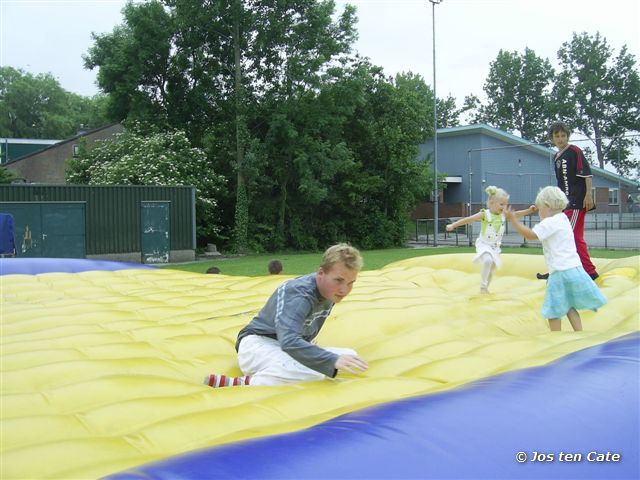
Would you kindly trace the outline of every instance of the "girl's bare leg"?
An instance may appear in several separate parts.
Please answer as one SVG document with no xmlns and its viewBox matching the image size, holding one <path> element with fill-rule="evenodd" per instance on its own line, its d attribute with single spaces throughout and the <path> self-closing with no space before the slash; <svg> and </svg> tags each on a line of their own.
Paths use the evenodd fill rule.
<svg viewBox="0 0 640 480">
<path fill-rule="evenodd" d="M 583 330 L 581 320 L 581 318 L 578 312 L 573 308 L 572 308 L 567 312 L 567 316 L 574 331 L 581 331 Z"/>
<path fill-rule="evenodd" d="M 554 319 L 548 319 L 549 324 L 551 332 L 552 331 L 561 331 L 561 320 L 557 318 L 552 318 Z"/>
</svg>

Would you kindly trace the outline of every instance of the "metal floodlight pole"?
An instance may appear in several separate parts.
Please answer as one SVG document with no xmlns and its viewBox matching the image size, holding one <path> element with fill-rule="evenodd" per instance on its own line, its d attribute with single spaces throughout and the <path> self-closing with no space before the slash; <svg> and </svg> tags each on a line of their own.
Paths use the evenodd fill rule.
<svg viewBox="0 0 640 480">
<path fill-rule="evenodd" d="M 621 182 L 621 178 L 619 174 L 618 177 L 618 213 L 619 229 L 621 229 L 622 219 L 622 197 Z M 620 139 L 617 146 L 617 155 L 618 165 L 620 164 L 621 150 Z M 595 203 L 595 197 L 594 199 L 594 205 Z"/>
<path fill-rule="evenodd" d="M 438 247 L 438 237 L 439 211 L 438 207 L 439 201 L 438 176 L 437 163 L 437 106 L 436 83 L 436 59 L 435 26 L 435 6 L 444 0 L 429 0 L 432 5 L 432 18 L 433 50 L 433 88 L 434 106 L 433 110 L 434 124 L 434 142 L 433 161 L 434 183 L 433 192 L 434 198 L 434 246 Z"/>
</svg>

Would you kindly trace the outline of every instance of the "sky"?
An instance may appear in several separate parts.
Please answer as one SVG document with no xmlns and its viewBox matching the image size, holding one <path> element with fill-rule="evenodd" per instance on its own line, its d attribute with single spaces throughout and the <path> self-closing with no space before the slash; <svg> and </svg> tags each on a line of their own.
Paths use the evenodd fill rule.
<svg viewBox="0 0 640 480">
<path fill-rule="evenodd" d="M 640 64 L 640 2 L 633 0 L 446 0 L 434 7 L 428 0 L 334 0 L 339 12 L 347 2 L 357 7 L 359 38 L 354 49 L 381 67 L 389 75 L 409 71 L 422 75 L 429 85 L 433 85 L 433 32 L 432 13 L 435 9 L 436 63 L 436 89 L 438 97 L 454 96 L 460 106 L 465 96 L 472 93 L 483 98 L 482 88 L 488 74 L 490 65 L 501 49 L 521 53 L 528 47 L 557 67 L 557 52 L 563 43 L 570 41 L 573 32 L 601 33 L 617 53 L 625 43 Z M 125 0 L 0 0 L 0 65 L 19 68 L 34 74 L 51 73 L 67 91 L 89 96 L 99 92 L 95 82 L 96 72 L 84 70 L 82 57 L 92 45 L 91 33 L 110 33 L 122 20 L 121 11 Z"/>
</svg>

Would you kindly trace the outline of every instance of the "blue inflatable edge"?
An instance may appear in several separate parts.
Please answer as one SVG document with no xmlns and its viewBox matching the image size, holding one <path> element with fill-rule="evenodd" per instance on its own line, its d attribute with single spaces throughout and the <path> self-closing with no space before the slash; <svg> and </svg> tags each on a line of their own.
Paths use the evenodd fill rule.
<svg viewBox="0 0 640 480">
<path fill-rule="evenodd" d="M 640 479 L 640 417 L 640 333 L 635 333 L 570 354 L 548 365 L 496 375 L 450 391 L 406 399 L 353 412 L 298 432 L 254 439 L 183 454 L 109 476 L 109 480 L 172 479 L 536 479 Z M 223 394 L 217 389 L 212 395 Z"/>
<path fill-rule="evenodd" d="M 156 268 L 148 265 L 100 260 L 64 258 L 0 258 L 0 276 L 17 274 L 26 275 L 32 275 L 57 272 L 66 273 L 75 273 L 98 270 L 111 271 L 126 269 L 149 269 Z"/>
</svg>

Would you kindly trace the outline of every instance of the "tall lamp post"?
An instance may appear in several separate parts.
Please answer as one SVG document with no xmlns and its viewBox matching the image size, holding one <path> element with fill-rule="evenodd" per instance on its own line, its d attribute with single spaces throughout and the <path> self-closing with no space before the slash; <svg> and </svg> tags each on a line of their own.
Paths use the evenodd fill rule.
<svg viewBox="0 0 640 480">
<path fill-rule="evenodd" d="M 434 106 L 433 110 L 434 126 L 434 151 L 433 160 L 434 182 L 434 246 L 438 247 L 438 240 L 437 236 L 438 232 L 439 216 L 439 211 L 438 207 L 439 201 L 439 195 L 437 171 L 437 107 L 436 84 L 436 55 L 435 32 L 435 5 L 442 3 L 443 0 L 429 0 L 432 5 L 432 21 L 433 43 L 433 86 Z"/>
</svg>

